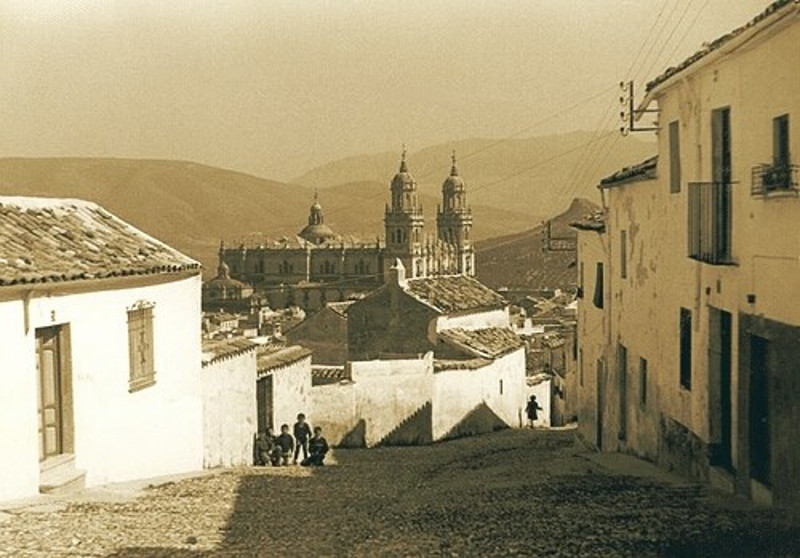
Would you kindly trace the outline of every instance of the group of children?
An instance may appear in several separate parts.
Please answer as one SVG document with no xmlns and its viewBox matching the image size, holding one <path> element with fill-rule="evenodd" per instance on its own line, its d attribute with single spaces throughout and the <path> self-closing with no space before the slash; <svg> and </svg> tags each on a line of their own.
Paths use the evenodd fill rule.
<svg viewBox="0 0 800 558">
<path fill-rule="evenodd" d="M 297 464 L 301 449 L 303 454 L 302 466 L 322 466 L 325 456 L 329 452 L 329 447 L 320 427 L 311 428 L 307 422 L 304 413 L 299 413 L 293 428 L 293 436 L 289 431 L 289 425 L 284 423 L 281 427 L 281 432 L 278 436 L 274 436 L 272 429 L 268 428 L 266 432 L 259 433 L 256 440 L 256 465 L 288 466 L 293 455 L 293 464 Z"/>
</svg>

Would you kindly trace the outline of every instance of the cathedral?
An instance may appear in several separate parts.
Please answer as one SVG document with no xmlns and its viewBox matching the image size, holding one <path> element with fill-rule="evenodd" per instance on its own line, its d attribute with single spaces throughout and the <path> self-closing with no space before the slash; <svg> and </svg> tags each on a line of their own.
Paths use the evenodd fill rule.
<svg viewBox="0 0 800 558">
<path fill-rule="evenodd" d="M 402 261 L 410 277 L 426 277 L 461 274 L 475 276 L 475 256 L 471 237 L 472 215 L 466 199 L 466 185 L 458 171 L 454 153 L 450 174 L 442 184 L 442 201 L 437 210 L 435 234 L 425 232 L 423 211 L 419 199 L 417 183 L 409 172 L 404 149 L 399 168 L 390 185 L 391 202 L 386 204 L 384 219 L 386 237 L 366 240 L 336 234 L 325 222 L 323 210 L 316 195 L 310 210 L 307 225 L 295 235 L 250 246 L 229 247 L 221 244 L 219 252 L 220 270 L 224 270 L 225 278 L 219 277 L 209 283 L 235 280 L 250 284 L 274 308 L 296 305 L 311 310 L 322 307 L 327 303 L 351 299 L 372 290 L 381 284 L 396 259 Z"/>
</svg>

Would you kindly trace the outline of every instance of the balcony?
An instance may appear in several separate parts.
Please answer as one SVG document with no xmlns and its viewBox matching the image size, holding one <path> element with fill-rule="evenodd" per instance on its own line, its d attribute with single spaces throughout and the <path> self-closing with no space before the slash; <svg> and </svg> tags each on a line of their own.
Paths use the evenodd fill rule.
<svg viewBox="0 0 800 558">
<path fill-rule="evenodd" d="M 713 265 L 729 265 L 734 263 L 732 257 L 732 192 L 733 182 L 695 182 L 688 185 L 689 202 L 688 206 L 689 218 L 689 236 L 688 241 L 689 257 Z"/>
<path fill-rule="evenodd" d="M 790 193 L 797 194 L 800 190 L 798 187 L 798 166 L 783 162 L 778 162 L 771 164 L 764 164 L 755 166 L 752 170 L 752 179 L 751 194 L 754 196 L 767 196 L 774 193 Z"/>
</svg>

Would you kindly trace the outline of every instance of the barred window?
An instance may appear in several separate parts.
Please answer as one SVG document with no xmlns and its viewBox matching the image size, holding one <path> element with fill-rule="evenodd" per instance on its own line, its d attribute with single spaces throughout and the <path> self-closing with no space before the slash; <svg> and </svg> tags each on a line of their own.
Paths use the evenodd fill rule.
<svg viewBox="0 0 800 558">
<path fill-rule="evenodd" d="M 154 354 L 153 343 L 154 339 L 153 328 L 153 302 L 139 301 L 127 310 L 128 318 L 129 358 L 130 365 L 129 374 L 129 391 L 132 392 L 140 390 L 155 384 Z"/>
</svg>

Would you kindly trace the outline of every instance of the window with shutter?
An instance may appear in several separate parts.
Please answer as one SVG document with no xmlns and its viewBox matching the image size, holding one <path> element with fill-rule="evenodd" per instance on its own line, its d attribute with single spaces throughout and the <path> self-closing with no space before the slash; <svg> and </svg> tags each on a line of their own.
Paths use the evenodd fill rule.
<svg viewBox="0 0 800 558">
<path fill-rule="evenodd" d="M 153 314 L 154 303 L 139 301 L 128 310 L 129 364 L 129 392 L 140 390 L 155 384 Z"/>
</svg>

